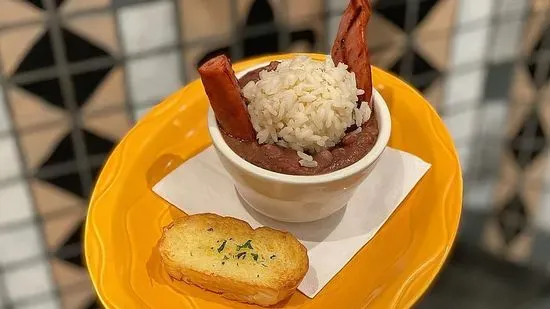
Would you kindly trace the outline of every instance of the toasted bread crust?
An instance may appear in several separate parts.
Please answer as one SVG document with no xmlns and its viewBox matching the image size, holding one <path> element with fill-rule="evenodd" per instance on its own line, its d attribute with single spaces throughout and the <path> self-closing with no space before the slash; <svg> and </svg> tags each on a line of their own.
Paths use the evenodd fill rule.
<svg viewBox="0 0 550 309">
<path fill-rule="evenodd" d="M 306 248 L 291 234 L 264 227 L 254 230 L 246 222 L 230 217 L 223 217 L 213 214 L 198 214 L 177 219 L 165 228 L 162 236 L 158 243 L 158 247 L 163 265 L 168 273 L 172 278 L 192 284 L 219 294 L 226 298 L 242 302 L 268 306 L 276 304 L 293 294 L 307 272 L 309 265 Z M 249 239 L 254 246 L 253 250 L 243 249 L 240 254 L 246 251 L 249 255 L 247 260 L 236 257 L 230 246 L 222 252 L 211 246 L 212 239 L 221 238 L 226 239 Z M 274 253 L 264 248 L 278 248 L 277 259 L 267 259 L 264 263 L 257 257 Z M 191 242 L 189 236 L 184 240 L 185 244 L 177 243 L 182 239 L 175 239 L 186 233 L 194 234 Z M 220 260 L 221 255 L 228 260 Z M 220 267 L 221 262 L 226 265 Z"/>
</svg>

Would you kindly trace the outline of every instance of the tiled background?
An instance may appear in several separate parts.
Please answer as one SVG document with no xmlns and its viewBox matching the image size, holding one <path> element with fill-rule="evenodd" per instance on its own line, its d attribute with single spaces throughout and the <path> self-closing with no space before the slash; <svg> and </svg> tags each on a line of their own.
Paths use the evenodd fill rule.
<svg viewBox="0 0 550 309">
<path fill-rule="evenodd" d="M 235 60 L 260 54 L 282 51 L 329 51 L 346 0 L 14 0 L 0 0 L 0 308 L 97 308 L 98 304 L 82 262 L 81 245 L 82 227 L 90 191 L 99 170 L 110 150 L 125 133 L 152 105 L 197 76 L 196 66 L 213 53 L 226 52 Z M 456 143 L 465 174 L 465 207 L 460 236 L 460 241 L 480 247 L 501 259 L 542 270 L 550 270 L 550 173 L 548 169 L 550 125 L 550 0 L 380 0 L 374 1 L 375 11 L 368 30 L 370 48 L 374 64 L 397 73 L 420 89 L 444 118 Z"/>
</svg>

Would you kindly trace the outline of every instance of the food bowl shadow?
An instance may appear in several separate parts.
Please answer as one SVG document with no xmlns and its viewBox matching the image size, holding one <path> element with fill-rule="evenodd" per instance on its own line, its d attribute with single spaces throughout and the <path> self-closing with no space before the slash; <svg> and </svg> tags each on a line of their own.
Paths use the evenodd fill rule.
<svg viewBox="0 0 550 309">
<path fill-rule="evenodd" d="M 346 206 L 343 207 L 335 213 L 326 218 L 311 222 L 293 223 L 279 221 L 266 216 L 256 210 L 245 200 L 243 198 L 236 188 L 234 188 L 236 196 L 237 196 L 241 204 L 245 209 L 260 225 L 269 227 L 280 230 L 286 231 L 292 234 L 299 239 L 303 241 L 315 243 L 324 241 L 334 230 L 342 220 L 346 211 Z M 307 246 L 310 249 L 315 246 Z"/>
</svg>

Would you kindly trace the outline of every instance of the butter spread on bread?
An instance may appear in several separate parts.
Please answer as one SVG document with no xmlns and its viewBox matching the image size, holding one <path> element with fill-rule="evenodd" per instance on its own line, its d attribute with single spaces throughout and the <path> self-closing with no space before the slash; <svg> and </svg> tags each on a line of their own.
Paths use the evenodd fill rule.
<svg viewBox="0 0 550 309">
<path fill-rule="evenodd" d="M 169 275 L 176 280 L 181 280 L 220 294 L 228 299 L 265 306 L 274 305 L 292 295 L 306 274 L 309 263 L 306 249 L 292 234 L 264 227 L 253 230 L 246 222 L 233 218 L 220 216 L 213 214 L 198 214 L 179 218 L 165 228 L 158 245 L 162 262 Z"/>
</svg>

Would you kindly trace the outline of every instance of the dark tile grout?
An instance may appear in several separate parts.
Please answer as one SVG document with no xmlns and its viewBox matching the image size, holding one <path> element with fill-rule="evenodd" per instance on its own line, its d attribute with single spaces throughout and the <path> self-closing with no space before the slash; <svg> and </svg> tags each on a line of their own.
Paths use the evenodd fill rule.
<svg viewBox="0 0 550 309">
<path fill-rule="evenodd" d="M 70 134 L 76 158 L 76 162 L 79 172 L 79 176 L 83 193 L 92 187 L 93 181 L 89 171 L 90 167 L 87 156 L 87 149 L 82 132 L 78 129 L 83 128 L 82 117 L 79 110 L 74 91 L 74 86 L 68 66 L 68 61 L 66 53 L 66 48 L 64 40 L 62 36 L 62 25 L 58 17 L 58 13 L 56 9 L 54 0 L 44 0 L 47 14 L 51 16 L 48 26 L 51 36 L 51 46 L 56 64 L 59 71 L 59 79 L 61 88 L 61 92 L 65 107 L 67 108 L 73 122 L 73 126 L 78 130 L 71 130 Z"/>
</svg>

